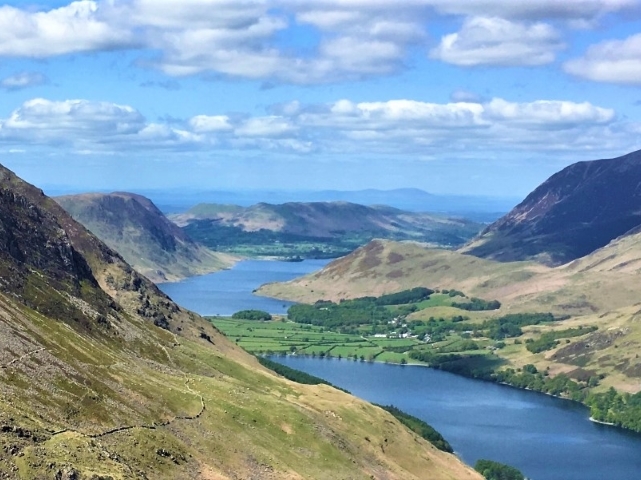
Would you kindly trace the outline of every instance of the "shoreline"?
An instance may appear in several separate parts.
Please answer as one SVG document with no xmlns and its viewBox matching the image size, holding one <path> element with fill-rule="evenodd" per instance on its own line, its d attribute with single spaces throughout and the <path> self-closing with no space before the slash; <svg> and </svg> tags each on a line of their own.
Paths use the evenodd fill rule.
<svg viewBox="0 0 641 480">
<path fill-rule="evenodd" d="M 627 429 L 619 426 L 614 423 L 602 421 L 596 419 L 591 416 L 589 417 L 589 421 L 590 421 L 594 423 L 609 426 L 611 426 L 624 429 L 624 430 L 628 430 L 632 431 L 634 430 Z"/>
<path fill-rule="evenodd" d="M 467 376 L 441 369 L 433 367 L 427 364 L 417 363 L 409 363 L 403 364 L 395 362 L 375 360 L 367 361 L 356 360 L 346 357 L 313 357 L 310 355 L 299 355 L 290 353 L 283 356 L 289 356 L 305 358 L 310 358 L 336 360 L 345 360 L 357 363 L 375 363 L 393 365 L 402 367 L 413 366 L 432 369 L 469 379 L 491 383 L 508 387 L 523 391 L 526 391 L 557 399 L 571 402 L 582 406 L 590 410 L 589 406 L 582 402 L 574 400 L 570 398 L 555 395 L 545 392 L 515 386 L 505 382 L 501 382 Z M 587 420 L 596 424 L 612 427 L 637 434 L 641 433 L 636 431 L 614 423 L 597 420 L 590 415 Z M 270 355 L 276 358 L 283 355 Z"/>
</svg>

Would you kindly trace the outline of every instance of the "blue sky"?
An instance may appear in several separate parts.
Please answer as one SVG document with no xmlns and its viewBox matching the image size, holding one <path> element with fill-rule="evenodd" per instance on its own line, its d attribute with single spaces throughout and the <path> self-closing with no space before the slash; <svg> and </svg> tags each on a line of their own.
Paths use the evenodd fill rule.
<svg viewBox="0 0 641 480">
<path fill-rule="evenodd" d="M 522 197 L 556 170 L 576 161 L 618 156 L 641 148 L 641 3 L 637 0 L 403 0 L 85 0 L 77 1 L 6 2 L 0 8 L 0 161 L 28 180 L 44 187 L 80 190 L 178 188 L 211 189 L 384 189 L 414 187 L 437 193 Z"/>
</svg>

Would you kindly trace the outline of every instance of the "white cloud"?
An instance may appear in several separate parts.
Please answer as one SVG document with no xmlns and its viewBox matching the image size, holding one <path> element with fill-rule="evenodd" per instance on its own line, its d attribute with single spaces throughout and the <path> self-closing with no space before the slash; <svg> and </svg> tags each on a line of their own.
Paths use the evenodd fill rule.
<svg viewBox="0 0 641 480">
<path fill-rule="evenodd" d="M 215 132 L 231 130 L 233 127 L 231 126 L 229 117 L 224 115 L 209 116 L 205 115 L 199 115 L 190 119 L 189 123 L 194 132 L 200 133 Z"/>
<path fill-rule="evenodd" d="M 483 127 L 485 123 L 481 116 L 484 110 L 481 105 L 470 103 L 438 104 L 406 100 L 393 100 L 385 102 L 370 102 L 354 103 L 348 100 L 341 100 L 328 107 L 326 111 L 321 113 L 305 113 L 300 116 L 300 122 L 305 125 L 312 126 L 336 127 L 351 130 L 385 130 L 414 127 L 442 129 Z"/>
<path fill-rule="evenodd" d="M 485 105 L 485 118 L 495 120 L 525 127 L 540 127 L 553 129 L 568 128 L 589 124 L 605 124 L 611 122 L 615 117 L 615 112 L 611 109 L 607 109 L 595 106 L 588 102 L 578 103 L 566 101 L 537 101 L 526 103 L 515 103 L 495 98 Z"/>
<path fill-rule="evenodd" d="M 638 2 L 634 0 L 537 0 L 533 1 L 497 0 L 425 0 L 442 13 L 474 16 L 483 15 L 489 15 L 512 19 L 541 20 L 549 19 L 582 20 L 591 20 L 596 19 L 608 13 L 621 12 L 638 7 Z"/>
<path fill-rule="evenodd" d="M 543 151 L 565 151 L 573 148 L 600 151 L 616 149 L 623 151 L 636 144 L 641 125 L 619 120 L 614 111 L 587 103 L 547 100 L 518 103 L 496 98 L 486 102 L 456 102 L 440 104 L 403 99 L 374 102 L 355 102 L 345 99 L 328 104 L 304 104 L 293 102 L 268 109 L 274 114 L 265 116 L 202 114 L 182 122 L 149 122 L 132 106 L 82 100 L 52 101 L 39 98 L 26 102 L 0 123 L 0 143 L 18 149 L 39 145 L 55 149 L 117 154 L 136 150 L 194 152 L 232 152 L 241 149 L 261 151 L 268 150 L 299 155 L 312 152 L 331 154 L 453 155 L 461 152 L 482 157 L 486 152 Z"/>
<path fill-rule="evenodd" d="M 19 108 L 13 112 L 9 118 L 3 122 L 2 128 L 15 131 L 24 130 L 48 132 L 65 130 L 102 131 L 106 134 L 113 133 L 130 133 L 139 129 L 144 123 L 144 118 L 140 113 L 131 107 L 105 102 L 92 102 L 84 100 L 50 101 L 42 98 L 38 98 L 26 102 Z"/>
<path fill-rule="evenodd" d="M 548 0 L 526 1 L 504 0 L 405 0 L 401 2 L 381 0 L 79 0 L 62 7 L 37 10 L 6 6 L 0 7 L 0 56 L 29 57 L 41 58 L 72 53 L 128 49 L 139 50 L 141 54 L 138 64 L 157 68 L 171 76 L 185 76 L 209 73 L 274 82 L 313 84 L 338 82 L 394 73 L 406 67 L 413 45 L 427 45 L 429 24 L 439 14 L 484 18 L 467 20 L 461 31 L 444 37 L 441 44 L 432 54 L 437 58 L 461 65 L 539 65 L 551 62 L 561 43 L 555 31 L 548 24 L 535 22 L 559 20 L 570 26 L 592 26 L 608 13 L 624 12 L 638 5 L 635 0 Z M 284 44 L 278 33 L 288 30 L 294 23 L 312 27 L 319 35 L 318 43 L 301 49 L 294 43 Z"/>
<path fill-rule="evenodd" d="M 624 40 L 612 40 L 591 46 L 583 57 L 571 60 L 564 64 L 564 68 L 567 73 L 599 82 L 636 85 L 641 85 L 641 34 L 636 34 Z"/>
<path fill-rule="evenodd" d="M 530 25 L 522 23 L 509 21 L 498 17 L 474 17 L 466 20 L 459 32 L 445 35 L 438 46 L 430 51 L 430 57 L 461 66 L 495 65 L 506 66 L 528 65 L 526 66 L 541 65 L 554 61 L 556 51 L 563 48 L 559 35 L 554 28 L 547 24 L 537 23 Z"/>
<path fill-rule="evenodd" d="M 252 118 L 245 121 L 235 129 L 235 132 L 238 137 L 261 137 L 266 138 L 287 136 L 298 129 L 285 118 L 277 116 L 269 116 L 267 117 L 262 117 Z"/>
<path fill-rule="evenodd" d="M 0 8 L 0 55 L 5 56 L 36 57 L 46 57 L 70 53 L 106 50 L 135 46 L 134 33 L 100 17 L 99 5 L 96 1 L 80 0 L 60 8 L 39 12 L 32 12 L 5 5 Z"/>
<path fill-rule="evenodd" d="M 44 74 L 37 72 L 20 72 L 4 78 L 5 79 L 0 80 L 0 87 L 10 91 L 23 89 L 43 85 L 49 83 L 49 79 Z"/>
<path fill-rule="evenodd" d="M 53 101 L 37 98 L 24 103 L 6 119 L 0 122 L 0 141 L 21 145 L 46 145 L 64 148 L 72 148 L 76 150 L 107 151 L 111 150 L 120 151 L 138 147 L 148 143 L 155 148 L 162 148 L 170 144 L 180 144 L 186 141 L 177 130 L 164 126 L 148 124 L 140 112 L 130 106 L 104 102 L 95 102 L 84 100 Z"/>
</svg>

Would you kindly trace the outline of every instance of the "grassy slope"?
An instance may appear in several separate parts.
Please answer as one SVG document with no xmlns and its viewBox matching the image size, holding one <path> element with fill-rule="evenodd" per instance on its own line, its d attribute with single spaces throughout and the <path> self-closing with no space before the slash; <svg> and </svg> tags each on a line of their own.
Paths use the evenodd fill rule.
<svg viewBox="0 0 641 480">
<path fill-rule="evenodd" d="M 376 241 L 346 257 L 333 262 L 320 272 L 287 283 L 267 285 L 260 289 L 260 294 L 307 302 L 325 299 L 350 298 L 367 295 L 379 295 L 417 286 L 436 288 L 455 288 L 482 298 L 500 300 L 503 304 L 501 310 L 489 314 L 496 316 L 513 312 L 534 312 L 549 311 L 561 315 L 572 315 L 571 319 L 549 327 L 531 327 L 531 337 L 536 338 L 548 328 L 562 329 L 584 325 L 597 325 L 600 330 L 587 336 L 564 341 L 555 349 L 533 355 L 525 349 L 525 345 L 510 345 L 499 353 L 516 367 L 532 362 L 542 370 L 550 366 L 551 372 L 576 372 L 578 368 L 607 375 L 600 388 L 612 386 L 622 390 L 641 391 L 641 363 L 637 354 L 641 346 L 641 303 L 641 285 L 637 280 L 641 256 L 641 235 L 622 238 L 588 256 L 561 267 L 551 268 L 528 262 L 497 262 L 449 251 L 428 249 L 415 244 Z M 443 311 L 436 316 L 447 315 L 448 307 L 442 307 Z"/>
<path fill-rule="evenodd" d="M 0 450 L 0 472 L 9 474 L 9 478 L 51 478 L 52 472 L 74 469 L 86 477 L 108 474 L 118 478 L 336 478 L 430 478 L 479 478 L 454 457 L 438 451 L 375 407 L 329 387 L 297 385 L 262 370 L 254 360 L 216 335 L 214 344 L 181 338 L 131 318 L 126 330 L 128 341 L 80 334 L 64 323 L 54 322 L 24 308 L 17 308 L 4 297 L 1 302 L 2 368 L 0 372 L 0 424 L 7 427 L 0 436 L 10 452 Z M 120 432 L 92 437 L 125 426 L 134 427 Z M 168 421 L 169 425 L 152 427 Z"/>
</svg>

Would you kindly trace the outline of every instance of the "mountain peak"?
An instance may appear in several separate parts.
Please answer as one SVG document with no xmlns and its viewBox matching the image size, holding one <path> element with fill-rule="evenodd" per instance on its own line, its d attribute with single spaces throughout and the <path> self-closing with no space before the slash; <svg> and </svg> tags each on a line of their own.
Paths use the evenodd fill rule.
<svg viewBox="0 0 641 480">
<path fill-rule="evenodd" d="M 586 255 L 607 244 L 614 239 L 641 225 L 641 150 L 616 158 L 578 162 L 565 168 L 552 176 L 537 188 L 509 213 L 488 227 L 473 241 L 462 250 L 476 256 L 504 261 L 533 259 L 552 265 L 561 264 Z"/>
</svg>

